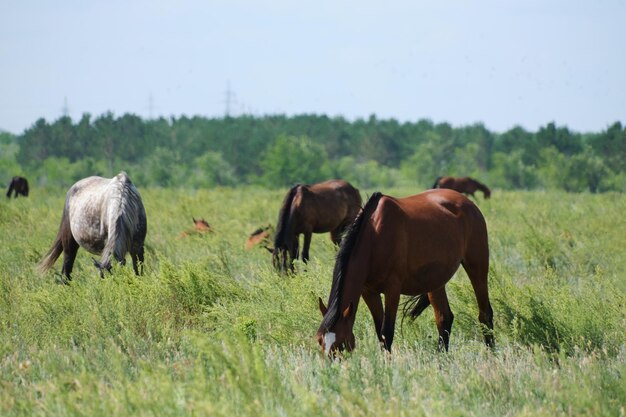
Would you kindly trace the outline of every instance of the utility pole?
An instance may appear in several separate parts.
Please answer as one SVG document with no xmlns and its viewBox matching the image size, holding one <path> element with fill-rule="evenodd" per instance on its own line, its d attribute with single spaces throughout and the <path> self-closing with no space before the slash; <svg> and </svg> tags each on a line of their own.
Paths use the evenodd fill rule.
<svg viewBox="0 0 626 417">
<path fill-rule="evenodd" d="M 231 106 L 235 104 L 236 100 L 236 98 L 235 100 L 236 95 L 231 89 L 230 85 L 230 81 L 227 81 L 227 88 L 225 92 L 224 102 L 225 104 L 225 115 L 226 117 L 230 117 L 231 111 Z"/>
<path fill-rule="evenodd" d="M 62 109 L 62 114 L 64 117 L 68 117 L 69 115 L 69 110 L 67 96 L 65 96 L 64 99 L 64 103 Z"/>
</svg>

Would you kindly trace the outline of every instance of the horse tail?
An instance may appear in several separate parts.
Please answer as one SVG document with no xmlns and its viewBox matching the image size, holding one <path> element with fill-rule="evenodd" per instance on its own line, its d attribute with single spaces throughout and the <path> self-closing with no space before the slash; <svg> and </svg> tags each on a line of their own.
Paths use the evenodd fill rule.
<svg viewBox="0 0 626 417">
<path fill-rule="evenodd" d="M 483 192 L 485 198 L 488 199 L 490 196 L 491 192 L 489 188 L 484 184 L 474 179 L 471 180 L 474 181 L 474 182 L 477 188 Z"/>
<path fill-rule="evenodd" d="M 437 177 L 432 187 L 431 188 L 433 189 L 438 188 L 439 182 L 442 177 L 440 176 L 438 177 Z"/>
<path fill-rule="evenodd" d="M 287 248 L 287 242 L 289 235 L 291 224 L 291 211 L 294 198 L 301 184 L 295 184 L 289 191 L 284 199 L 280 210 L 276 228 L 276 232 L 274 240 L 274 259 L 275 267 L 278 260 L 277 256 L 281 256 L 284 255 Z"/>
<path fill-rule="evenodd" d="M 380 199 L 384 196 L 379 192 L 375 192 L 369 199 L 366 204 L 346 231 L 340 245 L 337 255 L 333 273 L 333 279 L 329 299 L 328 308 L 321 325 L 324 328 L 329 329 L 335 324 L 338 319 L 340 314 L 341 292 L 345 273 L 350 256 L 360 237 L 366 219 L 370 218 L 377 207 Z"/>
<path fill-rule="evenodd" d="M 125 256 L 132 246 L 133 242 L 133 231 L 141 227 L 140 222 L 142 217 L 143 207 L 140 195 L 125 172 L 122 172 L 115 177 L 118 183 L 115 193 L 118 194 L 117 199 L 113 196 L 112 205 L 109 209 L 113 211 L 109 213 L 109 234 L 107 243 L 103 251 L 102 257 L 105 263 L 110 262 L 111 253 L 120 263 L 124 263 Z"/>
<path fill-rule="evenodd" d="M 427 294 L 423 294 L 410 298 L 404 305 L 404 317 L 409 316 L 411 320 L 415 320 L 430 304 L 430 301 Z"/>
<path fill-rule="evenodd" d="M 71 237 L 71 231 L 69 219 L 69 213 L 66 202 L 63 212 L 60 227 L 51 247 L 38 264 L 38 269 L 40 273 L 44 273 L 52 267 L 63 251 L 63 242 L 67 242 Z"/>
</svg>

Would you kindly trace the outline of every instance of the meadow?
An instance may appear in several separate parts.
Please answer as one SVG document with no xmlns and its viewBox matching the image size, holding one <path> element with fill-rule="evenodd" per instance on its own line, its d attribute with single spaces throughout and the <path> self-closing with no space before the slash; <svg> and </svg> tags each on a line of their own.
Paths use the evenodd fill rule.
<svg viewBox="0 0 626 417">
<path fill-rule="evenodd" d="M 316 301 L 320 296 L 326 301 L 330 288 L 335 249 L 327 235 L 313 235 L 310 264 L 297 263 L 297 275 L 285 276 L 273 272 L 269 253 L 262 248 L 244 249 L 246 236 L 258 227 L 275 222 L 285 191 L 248 187 L 189 190 L 139 187 L 148 216 L 145 274 L 136 278 L 129 265 L 114 267 L 113 274 L 100 279 L 87 252 L 79 250 L 71 285 L 59 285 L 60 259 L 50 273 L 40 276 L 35 266 L 54 240 L 61 216 L 66 189 L 32 189 L 30 197 L 0 201 L 0 415 L 5 416 L 331 416 L 617 416 L 626 414 L 626 223 L 626 194 L 616 193 L 597 194 L 531 191 L 494 191 L 491 200 L 477 199 L 489 227 L 491 253 L 490 291 L 494 314 L 496 348 L 492 352 L 483 345 L 474 296 L 465 273 L 461 269 L 447 286 L 454 317 L 449 353 L 437 352 L 437 334 L 431 308 L 414 322 L 406 320 L 397 330 L 392 354 L 380 350 L 368 310 L 361 302 L 355 326 L 356 350 L 338 362 L 324 358 L 314 337 L 321 318 Z M 205 217 L 215 232 L 178 239 L 180 232 L 192 227 L 192 217 Z M 400 188 L 381 191 L 394 196 L 407 196 L 417 190 Z M 364 197 L 374 190 L 361 190 Z"/>
</svg>

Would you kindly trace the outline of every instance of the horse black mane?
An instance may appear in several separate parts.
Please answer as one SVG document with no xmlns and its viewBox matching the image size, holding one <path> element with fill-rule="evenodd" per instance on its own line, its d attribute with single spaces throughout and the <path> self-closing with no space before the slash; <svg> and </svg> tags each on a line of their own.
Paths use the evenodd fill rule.
<svg viewBox="0 0 626 417">
<path fill-rule="evenodd" d="M 290 212 L 293 199 L 300 184 L 295 184 L 289 191 L 283 202 L 279 215 L 279 218 L 277 224 L 276 234 L 274 244 L 275 249 L 285 249 L 286 240 L 285 236 L 287 235 Z"/>
<path fill-rule="evenodd" d="M 347 230 L 343 238 L 337 255 L 333 273 L 333 278 L 329 300 L 328 310 L 322 319 L 321 327 L 327 331 L 335 325 L 339 318 L 341 313 L 340 309 L 343 284 L 345 273 L 351 253 L 359 239 L 360 233 L 364 220 L 369 218 L 376 207 L 383 194 L 379 192 L 374 192 L 364 207 Z"/>
</svg>

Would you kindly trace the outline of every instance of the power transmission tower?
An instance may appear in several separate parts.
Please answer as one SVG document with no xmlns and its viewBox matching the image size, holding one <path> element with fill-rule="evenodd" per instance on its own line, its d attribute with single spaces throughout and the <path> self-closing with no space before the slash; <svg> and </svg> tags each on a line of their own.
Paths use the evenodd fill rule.
<svg viewBox="0 0 626 417">
<path fill-rule="evenodd" d="M 225 92 L 224 102 L 225 104 L 225 115 L 226 117 L 230 117 L 231 113 L 231 106 L 233 106 L 236 102 L 236 94 L 232 90 L 230 86 L 230 81 L 227 81 L 227 88 Z"/>
<path fill-rule="evenodd" d="M 67 96 L 65 96 L 64 99 L 64 103 L 62 109 L 62 114 L 64 117 L 68 117 L 69 115 L 69 110 Z"/>
</svg>

